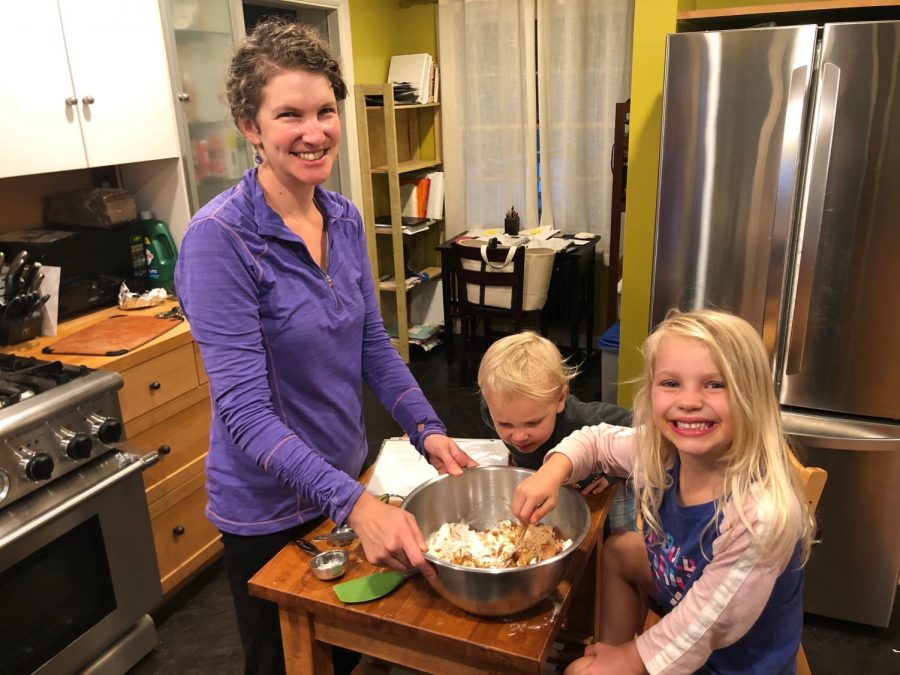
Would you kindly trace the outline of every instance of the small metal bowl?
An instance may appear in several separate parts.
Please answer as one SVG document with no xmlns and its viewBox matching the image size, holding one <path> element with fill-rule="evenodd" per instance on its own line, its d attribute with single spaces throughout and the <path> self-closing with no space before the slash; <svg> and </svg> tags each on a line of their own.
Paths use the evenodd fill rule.
<svg viewBox="0 0 900 675">
<path fill-rule="evenodd" d="M 349 560 L 349 553 L 344 550 L 331 550 L 323 552 L 312 542 L 301 538 L 294 541 L 297 546 L 312 556 L 309 565 L 313 575 L 322 580 L 330 580 L 340 578 L 346 571 Z"/>
<path fill-rule="evenodd" d="M 347 552 L 342 550 L 331 550 L 317 555 L 310 560 L 309 565 L 314 575 L 321 580 L 329 580 L 336 579 L 344 575 L 349 560 L 349 556 Z"/>
</svg>

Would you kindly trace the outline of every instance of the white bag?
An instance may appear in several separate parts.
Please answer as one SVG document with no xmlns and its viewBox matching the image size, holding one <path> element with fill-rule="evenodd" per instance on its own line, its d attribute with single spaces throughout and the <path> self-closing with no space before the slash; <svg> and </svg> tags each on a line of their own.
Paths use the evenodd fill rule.
<svg viewBox="0 0 900 675">
<path fill-rule="evenodd" d="M 525 248 L 523 311 L 541 310 L 546 303 L 556 252 L 547 248 Z M 471 247 L 480 248 L 483 264 L 473 260 L 461 260 L 463 267 L 472 270 L 481 270 L 483 265 L 484 271 L 511 272 L 514 258 L 518 246 L 509 247 L 504 262 L 492 262 L 487 259 L 487 245 L 476 239 L 466 239 L 458 243 Z M 484 305 L 499 308 L 510 309 L 512 301 L 512 289 L 503 287 L 485 287 Z M 467 298 L 470 303 L 480 304 L 481 285 L 467 283 Z"/>
</svg>

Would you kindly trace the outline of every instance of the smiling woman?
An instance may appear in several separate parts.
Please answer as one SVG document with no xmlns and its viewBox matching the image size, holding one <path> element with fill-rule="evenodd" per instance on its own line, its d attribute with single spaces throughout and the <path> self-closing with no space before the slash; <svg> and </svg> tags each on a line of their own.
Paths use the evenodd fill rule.
<svg viewBox="0 0 900 675">
<path fill-rule="evenodd" d="M 455 473 L 473 463 L 452 440 L 388 338 L 378 311 L 359 210 L 343 196 L 321 187 L 331 172 L 342 139 L 338 104 L 348 94 L 337 63 L 313 29 L 274 18 L 259 23 L 234 55 L 226 86 L 236 126 L 257 149 L 256 164 L 237 185 L 220 194 L 197 213 L 184 236 L 175 285 L 207 368 L 214 410 L 207 464 L 208 516 L 221 532 L 225 561 L 245 653 L 245 673 L 277 674 L 285 670 L 276 606 L 248 596 L 247 580 L 283 547 L 317 525 L 323 516 L 353 526 L 369 561 L 399 569 L 418 565 L 426 575 L 434 573 L 423 558 L 424 539 L 413 516 L 366 494 L 357 479 L 368 452 L 362 412 L 362 377 L 419 450 L 441 469 Z"/>
</svg>

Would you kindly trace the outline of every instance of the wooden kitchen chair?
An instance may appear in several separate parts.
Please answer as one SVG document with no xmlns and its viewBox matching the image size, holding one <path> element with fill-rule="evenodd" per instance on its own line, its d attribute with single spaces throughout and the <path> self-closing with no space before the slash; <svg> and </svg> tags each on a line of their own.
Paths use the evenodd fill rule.
<svg viewBox="0 0 900 675">
<path fill-rule="evenodd" d="M 511 322 L 513 332 L 521 332 L 525 314 L 523 310 L 524 290 L 525 247 L 517 247 L 508 265 L 498 269 L 507 259 L 509 247 L 486 248 L 487 264 L 483 261 L 480 247 L 465 246 L 453 241 L 451 245 L 451 264 L 452 286 L 455 291 L 454 314 L 460 321 L 463 345 L 458 378 L 461 386 L 467 382 L 469 359 L 475 352 L 478 323 L 482 322 L 486 343 L 491 341 L 491 319 L 505 319 Z M 509 297 L 509 307 L 494 306 L 491 296 L 496 296 L 498 292 Z"/>
<path fill-rule="evenodd" d="M 804 490 L 810 510 L 814 513 L 816 509 L 827 480 L 827 473 L 824 469 L 817 467 L 806 467 L 801 464 L 793 452 L 789 451 L 791 462 Z M 796 659 L 796 669 L 797 675 L 811 675 L 811 671 L 801 643 L 798 648 Z M 645 631 L 660 621 L 660 616 L 651 610 L 648 611 L 643 630 Z"/>
</svg>

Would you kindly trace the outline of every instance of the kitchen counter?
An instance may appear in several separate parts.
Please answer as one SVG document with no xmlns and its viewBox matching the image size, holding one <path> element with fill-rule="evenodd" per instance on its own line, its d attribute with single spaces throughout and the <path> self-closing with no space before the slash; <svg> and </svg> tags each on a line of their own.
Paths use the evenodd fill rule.
<svg viewBox="0 0 900 675">
<path fill-rule="evenodd" d="M 198 349 L 186 320 L 156 338 L 119 356 L 92 356 L 72 354 L 43 354 L 42 349 L 114 315 L 136 315 L 153 316 L 177 307 L 177 300 L 169 300 L 152 308 L 125 311 L 113 306 L 60 323 L 57 336 L 42 337 L 0 348 L 4 353 L 119 372 L 125 382 L 118 395 L 127 440 L 116 446 L 140 455 L 156 449 L 159 456 L 158 463 L 142 472 L 150 514 L 161 584 L 167 598 L 221 553 L 220 535 L 205 516 L 205 467 L 210 419 L 209 387 Z"/>
<path fill-rule="evenodd" d="M 43 354 L 42 350 L 60 340 L 114 315 L 141 315 L 152 316 L 171 309 L 178 305 L 177 300 L 170 299 L 155 307 L 136 310 L 120 310 L 116 306 L 99 310 L 59 323 L 57 336 L 44 336 L 12 345 L 0 346 L 0 350 L 4 353 L 47 360 L 58 360 L 69 364 L 120 371 L 167 352 L 176 347 L 193 342 L 188 323 L 184 321 L 159 337 L 121 356 L 92 356 L 68 354 Z"/>
</svg>

